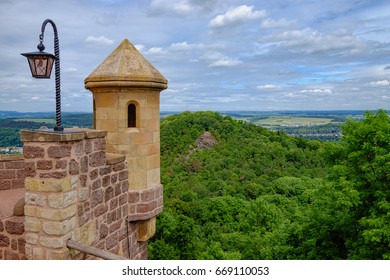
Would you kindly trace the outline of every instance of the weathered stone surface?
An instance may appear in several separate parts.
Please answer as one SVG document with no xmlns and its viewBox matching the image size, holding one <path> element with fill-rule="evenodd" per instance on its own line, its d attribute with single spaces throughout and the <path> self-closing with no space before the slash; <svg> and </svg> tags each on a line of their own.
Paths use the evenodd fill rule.
<svg viewBox="0 0 390 280">
<path fill-rule="evenodd" d="M 73 131 L 67 133 L 66 129 L 63 133 L 59 133 L 52 131 L 53 132 L 45 131 L 38 131 L 26 130 L 22 130 L 20 134 L 20 137 L 23 142 L 65 142 L 81 140 L 85 138 L 85 133 L 80 130 L 78 131 L 73 130 Z"/>
<path fill-rule="evenodd" d="M 104 197 L 103 191 L 100 188 L 99 190 L 93 191 L 91 195 L 91 207 L 93 208 L 97 205 L 103 203 Z"/>
<path fill-rule="evenodd" d="M 25 254 L 25 247 L 26 241 L 25 243 L 25 238 L 18 238 L 17 243 L 18 241 L 18 249 L 20 254 Z"/>
<path fill-rule="evenodd" d="M 99 233 L 99 237 L 100 239 L 104 239 L 108 234 L 108 226 L 106 224 L 102 224 L 100 227 Z"/>
<path fill-rule="evenodd" d="M 83 244 L 90 245 L 94 242 L 95 242 L 95 235 L 96 221 L 94 220 L 95 221 L 91 221 L 80 227 L 75 230 L 74 235 L 75 240 Z M 100 225 L 103 226 L 104 224 Z"/>
<path fill-rule="evenodd" d="M 57 160 L 55 164 L 55 169 L 66 169 L 67 167 L 67 160 Z"/>
<path fill-rule="evenodd" d="M 119 240 L 118 239 L 118 234 L 116 233 L 114 233 L 112 234 L 106 238 L 106 244 L 107 250 L 109 250 L 116 246 L 117 245 Z"/>
<path fill-rule="evenodd" d="M 155 233 L 156 229 L 156 221 L 155 217 L 154 217 L 149 220 L 143 221 L 138 222 L 138 241 L 146 241 L 150 239 Z"/>
<path fill-rule="evenodd" d="M 27 191 L 38 192 L 58 192 L 67 191 L 71 190 L 72 186 L 70 177 L 63 180 L 59 180 L 51 178 L 47 178 L 37 179 L 26 178 L 25 183 L 25 187 Z"/>
<path fill-rule="evenodd" d="M 2 165 L 2 162 L 10 161 L 14 161 L 23 160 L 23 155 L 19 154 L 0 154 L 0 169 L 4 168 L 4 165 Z"/>
<path fill-rule="evenodd" d="M 146 190 L 141 192 L 141 201 L 146 202 L 153 201 L 151 200 L 155 199 L 155 189 L 148 189 Z"/>
<path fill-rule="evenodd" d="M 95 218 L 97 218 L 104 214 L 108 211 L 108 206 L 106 204 L 102 204 L 100 205 L 95 208 L 94 209 L 94 214 Z"/>
<path fill-rule="evenodd" d="M 98 138 L 102 138 L 107 136 L 107 131 L 99 130 L 93 129 L 95 130 L 89 129 L 85 129 L 84 131 L 86 134 L 86 138 L 89 139 Z"/>
<path fill-rule="evenodd" d="M 23 150 L 23 154 L 26 159 L 37 158 L 43 158 L 45 153 L 45 151 L 42 147 L 29 145 L 24 145 Z"/>
<path fill-rule="evenodd" d="M 41 224 L 39 219 L 34 217 L 27 217 L 26 216 L 24 225 L 26 233 L 27 232 L 40 232 L 41 228 Z"/>
<path fill-rule="evenodd" d="M 90 171 L 89 175 L 90 179 L 91 180 L 95 180 L 98 176 L 99 174 L 98 169 L 93 169 L 95 170 Z"/>
<path fill-rule="evenodd" d="M 108 187 L 110 185 L 111 181 L 111 176 L 109 175 L 107 175 L 103 177 L 102 180 L 102 186 L 104 187 Z"/>
<path fill-rule="evenodd" d="M 41 236 L 39 240 L 39 242 L 42 246 L 55 249 L 60 249 L 65 247 L 66 246 L 66 242 L 68 238 L 60 237 L 51 237 Z"/>
<path fill-rule="evenodd" d="M 130 191 L 129 194 L 128 199 L 129 197 L 129 203 L 137 203 L 140 199 L 140 195 L 139 191 Z"/>
<path fill-rule="evenodd" d="M 35 162 L 25 162 L 25 167 L 26 177 L 34 177 L 36 175 L 36 171 Z"/>
<path fill-rule="evenodd" d="M 114 191 L 113 187 L 109 186 L 105 191 L 104 195 L 104 199 L 105 203 L 109 203 L 107 202 L 114 197 Z"/>
<path fill-rule="evenodd" d="M 96 167 L 104 165 L 106 161 L 105 152 L 103 151 L 98 151 L 100 152 L 95 152 L 90 155 L 89 156 L 89 165 L 92 167 Z"/>
<path fill-rule="evenodd" d="M 66 259 L 70 258 L 70 250 L 67 248 L 62 248 L 60 249 L 48 250 L 46 253 L 45 259 L 50 260 L 68 260 Z"/>
<path fill-rule="evenodd" d="M 0 170 L 0 179 L 15 179 L 16 177 L 16 171 L 14 170 Z"/>
<path fill-rule="evenodd" d="M 69 174 L 71 175 L 75 175 L 79 174 L 80 170 L 79 164 L 76 160 L 72 159 L 71 161 L 70 159 L 69 166 Z"/>
<path fill-rule="evenodd" d="M 25 200 L 26 204 L 41 206 L 43 207 L 47 205 L 47 200 L 46 196 L 35 193 L 28 193 L 28 191 L 25 195 Z"/>
<path fill-rule="evenodd" d="M 102 177 L 103 176 L 108 174 L 112 172 L 112 167 L 110 166 L 105 166 L 107 167 L 100 168 L 99 173 Z"/>
<path fill-rule="evenodd" d="M 10 179 L 6 179 L 8 180 L 1 180 L 0 186 L 0 190 L 8 190 L 12 188 L 12 180 Z"/>
<path fill-rule="evenodd" d="M 92 183 L 92 190 L 95 190 L 101 187 L 102 184 L 101 179 L 98 179 Z"/>
<path fill-rule="evenodd" d="M 119 173 L 119 179 L 120 181 L 128 179 L 128 171 L 126 170 L 122 171 Z"/>
<path fill-rule="evenodd" d="M 39 235 L 36 233 L 26 233 L 25 236 L 25 242 L 29 243 L 30 244 L 36 244 L 38 243 Z"/>
<path fill-rule="evenodd" d="M 89 188 L 80 188 L 78 191 L 78 200 L 81 202 L 83 202 L 87 200 L 89 196 Z"/>
<path fill-rule="evenodd" d="M 4 169 L 23 169 L 25 165 L 23 160 L 16 160 L 14 161 L 8 161 L 4 162 Z"/>
<path fill-rule="evenodd" d="M 37 208 L 36 211 L 37 212 L 36 216 L 45 220 L 56 221 L 63 221 L 72 217 L 76 215 L 77 211 L 77 207 L 75 203 L 66 208 L 61 209 L 41 208 Z"/>
<path fill-rule="evenodd" d="M 81 158 L 80 161 L 80 171 L 84 173 L 87 172 L 88 172 L 88 158 L 89 157 L 85 156 Z"/>
<path fill-rule="evenodd" d="M 38 160 L 37 163 L 37 169 L 40 170 L 51 170 L 53 167 L 53 161 L 51 160 Z"/>
<path fill-rule="evenodd" d="M 93 150 L 96 151 L 105 151 L 106 147 L 106 145 L 105 138 L 97 138 L 93 140 Z"/>
<path fill-rule="evenodd" d="M 10 241 L 8 236 L 1 234 L 0 235 L 0 247 L 8 247 L 10 245 Z"/>
<path fill-rule="evenodd" d="M 110 153 L 106 153 L 106 164 L 109 165 L 115 165 L 114 167 L 114 171 L 118 171 L 116 166 L 119 165 L 122 167 L 123 165 L 122 171 L 124 168 L 124 164 L 123 163 L 125 160 L 125 156 L 123 155 L 116 154 Z"/>
<path fill-rule="evenodd" d="M 50 146 L 47 151 L 50 158 L 59 158 L 70 157 L 71 155 L 71 148 L 73 148 L 69 145 L 58 145 L 54 146 Z"/>
<path fill-rule="evenodd" d="M 77 202 L 77 191 L 73 190 L 72 191 L 50 194 L 48 197 L 48 203 L 50 207 L 62 209 L 67 207 Z"/>
<path fill-rule="evenodd" d="M 70 218 L 72 219 L 61 221 L 51 221 L 43 222 L 42 227 L 43 231 L 47 234 L 49 235 L 62 236 L 74 229 L 76 226 L 77 220 L 76 222 L 76 217 Z"/>
</svg>

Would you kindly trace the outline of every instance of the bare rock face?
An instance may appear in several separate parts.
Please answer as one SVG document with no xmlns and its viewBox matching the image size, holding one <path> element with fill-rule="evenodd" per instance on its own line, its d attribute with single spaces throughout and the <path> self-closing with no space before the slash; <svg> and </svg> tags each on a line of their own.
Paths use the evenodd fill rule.
<svg viewBox="0 0 390 280">
<path fill-rule="evenodd" d="M 205 133 L 198 137 L 198 138 L 195 142 L 196 148 L 200 150 L 207 149 L 209 149 L 213 147 L 218 144 L 218 141 L 214 138 L 210 132 L 206 131 Z"/>
</svg>

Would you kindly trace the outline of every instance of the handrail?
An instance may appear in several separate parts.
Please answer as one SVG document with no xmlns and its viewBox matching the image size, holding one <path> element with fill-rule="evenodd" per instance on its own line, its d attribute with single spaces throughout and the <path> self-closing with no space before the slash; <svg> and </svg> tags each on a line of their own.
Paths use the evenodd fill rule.
<svg viewBox="0 0 390 280">
<path fill-rule="evenodd" d="M 66 244 L 68 248 L 75 249 L 81 252 L 89 254 L 106 260 L 128 260 L 128 259 L 109 252 L 90 246 L 79 243 L 73 240 L 69 239 Z"/>
</svg>

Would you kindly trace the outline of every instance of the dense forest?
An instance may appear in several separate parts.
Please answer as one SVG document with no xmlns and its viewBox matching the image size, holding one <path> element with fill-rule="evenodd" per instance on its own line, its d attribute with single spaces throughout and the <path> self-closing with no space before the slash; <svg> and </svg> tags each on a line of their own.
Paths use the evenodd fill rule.
<svg viewBox="0 0 390 280">
<path fill-rule="evenodd" d="M 283 132 L 273 132 L 261 127 L 212 112 L 183 113 L 166 117 L 161 124 L 161 174 L 164 187 L 164 212 L 158 216 L 156 234 L 149 244 L 149 258 L 158 259 L 390 259 L 390 118 L 384 110 L 373 113 L 367 112 L 362 122 L 350 120 L 342 127 L 343 136 L 340 142 L 321 142 L 288 136 Z"/>
</svg>

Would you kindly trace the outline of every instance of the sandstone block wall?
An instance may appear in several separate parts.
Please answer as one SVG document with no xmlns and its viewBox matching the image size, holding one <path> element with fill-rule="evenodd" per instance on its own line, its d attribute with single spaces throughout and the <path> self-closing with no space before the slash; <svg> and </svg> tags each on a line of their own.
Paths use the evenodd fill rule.
<svg viewBox="0 0 390 280">
<path fill-rule="evenodd" d="M 75 133 L 59 134 L 26 131 L 21 134 L 24 145 L 25 164 L 29 177 L 25 179 L 25 223 L 26 259 L 94 259 L 94 257 L 66 248 L 66 241 L 71 239 L 85 245 L 89 245 L 131 259 L 147 259 L 147 244 L 145 236 L 150 236 L 150 232 L 146 232 L 142 222 L 146 219 L 151 219 L 162 211 L 162 186 L 157 186 L 149 190 L 139 190 L 136 194 L 129 191 L 129 176 L 127 163 L 124 155 L 107 154 L 105 141 L 106 131 L 87 130 Z M 139 199 L 133 199 L 138 195 Z"/>
</svg>

